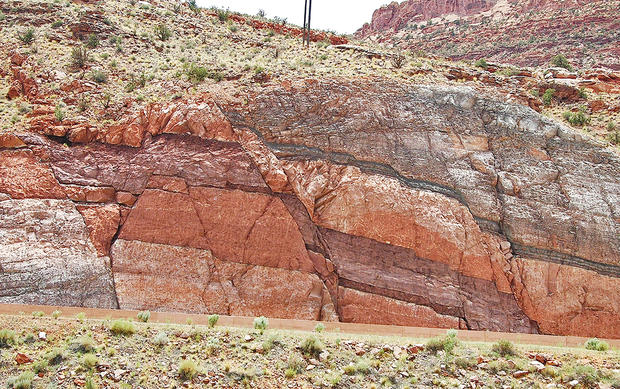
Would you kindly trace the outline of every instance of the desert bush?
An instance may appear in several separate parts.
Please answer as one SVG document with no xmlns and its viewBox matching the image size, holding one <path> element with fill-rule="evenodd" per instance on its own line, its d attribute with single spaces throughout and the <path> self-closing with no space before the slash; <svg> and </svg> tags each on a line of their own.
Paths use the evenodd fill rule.
<svg viewBox="0 0 620 389">
<path fill-rule="evenodd" d="M 297 355 L 290 355 L 287 361 L 287 369 L 290 369 L 296 373 L 298 373 L 302 372 L 305 366 L 305 364 L 302 358 L 301 358 Z"/>
<path fill-rule="evenodd" d="M 142 72 L 137 78 L 133 72 L 130 76 L 130 79 L 127 84 L 125 88 L 126 93 L 127 92 L 131 92 L 138 88 L 144 87 L 145 86 L 148 79 L 146 75 Z"/>
<path fill-rule="evenodd" d="M 126 336 L 134 334 L 136 331 L 135 325 L 131 322 L 126 320 L 119 319 L 111 323 L 110 330 L 114 335 L 122 335 Z"/>
<path fill-rule="evenodd" d="M 551 61 L 551 64 L 556 67 L 560 67 L 570 71 L 574 70 L 573 69 L 568 60 L 564 55 L 560 54 L 554 56 Z"/>
<path fill-rule="evenodd" d="M 268 336 L 263 342 L 262 346 L 264 351 L 267 353 L 273 349 L 274 345 L 278 344 L 280 343 L 279 336 L 278 334 L 274 333 Z"/>
<path fill-rule="evenodd" d="M 44 312 L 40 311 L 33 311 L 32 314 L 33 317 L 42 317 L 46 314 Z"/>
<path fill-rule="evenodd" d="M 230 16 L 230 12 L 228 10 L 218 9 L 217 12 L 218 19 L 222 22 L 227 22 Z"/>
<path fill-rule="evenodd" d="M 398 52 L 393 55 L 392 55 L 390 59 L 393 68 L 399 69 L 401 68 L 405 65 L 406 61 L 406 58 L 402 53 Z"/>
<path fill-rule="evenodd" d="M 610 132 L 607 136 L 608 141 L 613 144 L 616 145 L 620 145 L 620 131 L 617 130 L 613 132 Z"/>
<path fill-rule="evenodd" d="M 58 310 L 56 310 L 52 312 L 51 316 L 55 319 L 57 319 L 61 316 L 62 312 Z"/>
<path fill-rule="evenodd" d="M 89 61 L 89 56 L 88 51 L 85 47 L 79 46 L 73 48 L 71 53 L 72 65 L 77 68 L 84 68 Z"/>
<path fill-rule="evenodd" d="M 94 352 L 96 348 L 96 344 L 93 338 L 89 336 L 81 336 L 76 339 L 72 342 L 71 347 L 74 351 L 82 353 L 89 353 Z"/>
<path fill-rule="evenodd" d="M 16 343 L 16 336 L 14 331 L 7 329 L 4 329 L 0 330 L 0 348 L 7 348 Z"/>
<path fill-rule="evenodd" d="M 169 341 L 169 339 L 166 333 L 162 331 L 160 332 L 158 332 L 156 336 L 153 339 L 153 344 L 154 344 L 161 347 L 166 345 Z"/>
<path fill-rule="evenodd" d="M 158 39 L 162 41 L 165 41 L 169 39 L 172 35 L 172 33 L 168 27 L 164 24 L 160 24 L 155 27 L 155 34 Z"/>
<path fill-rule="evenodd" d="M 208 325 L 210 328 L 214 328 L 217 323 L 219 319 L 219 315 L 215 314 L 213 314 L 208 316 Z"/>
<path fill-rule="evenodd" d="M 590 116 L 586 114 L 581 110 L 577 112 L 572 112 L 568 111 L 564 112 L 563 116 L 565 120 L 569 122 L 571 124 L 577 126 L 582 126 L 585 124 L 589 124 L 591 120 Z"/>
<path fill-rule="evenodd" d="M 196 13 L 198 13 L 200 10 L 199 6 L 197 4 L 196 0 L 188 0 L 188 2 L 187 2 L 190 9 L 191 10 Z M 177 12 L 178 14 L 178 11 Z"/>
<path fill-rule="evenodd" d="M 440 351 L 444 351 L 449 354 L 451 353 L 458 343 L 457 334 L 456 330 L 449 330 L 446 336 L 442 338 L 436 338 L 430 339 L 426 344 L 424 348 L 432 354 L 435 354 Z"/>
<path fill-rule="evenodd" d="M 36 374 L 43 373 L 47 372 L 49 366 L 49 362 L 45 359 L 41 359 L 32 364 L 32 371 Z"/>
<path fill-rule="evenodd" d="M 360 359 L 353 364 L 346 365 L 344 369 L 345 374 L 350 375 L 354 375 L 359 373 L 364 375 L 369 373 L 370 369 L 370 362 L 366 359 Z"/>
<path fill-rule="evenodd" d="M 106 73 L 100 70 L 94 70 L 91 75 L 94 82 L 101 84 L 102 83 L 106 83 L 108 79 L 108 77 Z"/>
<path fill-rule="evenodd" d="M 285 371 L 284 376 L 285 374 L 285 378 L 290 379 L 295 377 L 297 373 L 298 372 L 291 368 L 287 368 Z"/>
<path fill-rule="evenodd" d="M 97 386 L 96 382 L 92 376 L 86 378 L 84 388 L 87 389 L 98 389 L 98 384 Z"/>
<path fill-rule="evenodd" d="M 150 319 L 151 314 L 150 311 L 146 310 L 148 311 L 140 311 L 137 315 L 138 320 L 139 320 L 142 322 L 148 322 Z"/>
<path fill-rule="evenodd" d="M 303 352 L 309 355 L 317 356 L 324 350 L 324 346 L 320 340 L 315 337 L 316 336 L 311 335 L 304 340 L 300 346 Z"/>
<path fill-rule="evenodd" d="M 576 380 L 585 388 L 599 388 L 598 383 L 601 379 L 598 373 L 594 368 L 590 366 L 581 365 L 573 366 L 575 365 L 570 365 L 562 368 L 561 373 L 563 383 L 564 382 L 568 382 Z"/>
<path fill-rule="evenodd" d="M 590 350 L 601 351 L 605 351 L 609 350 L 609 344 L 596 338 L 591 338 L 586 341 L 584 345 L 586 349 Z"/>
<path fill-rule="evenodd" d="M 586 89 L 582 87 L 580 87 L 578 91 L 578 93 L 579 97 L 585 100 L 589 99 L 588 98 L 588 95 Z"/>
<path fill-rule="evenodd" d="M 56 20 L 58 21 L 54 21 L 51 26 L 53 28 L 58 28 L 60 27 L 65 23 L 61 20 Z"/>
<path fill-rule="evenodd" d="M 24 44 L 30 44 L 34 41 L 35 35 L 34 37 L 35 30 L 32 28 L 27 29 L 24 33 L 18 33 L 18 39 Z"/>
<path fill-rule="evenodd" d="M 549 88 L 548 90 L 547 88 L 543 94 L 542 99 L 545 106 L 550 106 L 552 102 L 553 96 L 555 92 L 555 89 Z"/>
<path fill-rule="evenodd" d="M 204 67 L 195 65 L 196 64 L 191 64 L 187 69 L 186 73 L 189 80 L 196 82 L 202 82 L 208 75 L 209 74 L 208 70 Z"/>
<path fill-rule="evenodd" d="M 96 34 L 92 33 L 88 36 L 87 41 L 87 43 L 86 44 L 88 48 L 93 49 L 97 48 L 98 47 L 100 42 L 99 39 Z"/>
<path fill-rule="evenodd" d="M 56 119 L 58 122 L 62 122 L 63 121 L 65 117 L 65 113 L 63 109 L 61 103 L 57 104 L 55 108 L 54 115 Z"/>
<path fill-rule="evenodd" d="M 492 351 L 504 357 L 507 356 L 513 356 L 517 355 L 517 351 L 514 345 L 514 344 L 507 340 L 499 340 L 498 342 L 494 343 L 492 347 Z"/>
<path fill-rule="evenodd" d="M 319 323 L 315 326 L 314 331 L 315 331 L 319 333 L 322 333 L 320 332 L 324 331 L 325 327 L 322 323 Z"/>
<path fill-rule="evenodd" d="M 475 68 L 476 67 L 482 68 L 486 70 L 488 68 L 488 64 L 486 60 L 483 58 L 478 60 L 474 63 Z"/>
<path fill-rule="evenodd" d="M 34 378 L 34 373 L 30 371 L 24 371 L 17 377 L 10 378 L 7 382 L 7 387 L 15 389 L 30 389 L 34 387 L 32 382 Z"/>
<path fill-rule="evenodd" d="M 191 380 L 197 373 L 197 367 L 196 363 L 191 360 L 187 359 L 182 361 L 179 365 L 178 373 L 181 380 Z"/>
<path fill-rule="evenodd" d="M 269 323 L 267 318 L 263 316 L 262 316 L 255 318 L 253 324 L 255 329 L 259 330 L 262 335 L 267 328 Z"/>
<path fill-rule="evenodd" d="M 65 359 L 65 355 L 62 349 L 58 348 L 56 348 L 51 350 L 44 355 L 45 360 L 47 361 L 49 365 L 56 365 L 60 363 Z"/>
<path fill-rule="evenodd" d="M 81 365 L 85 367 L 86 369 L 90 370 L 96 367 L 98 362 L 98 359 L 95 354 L 89 353 L 85 354 L 84 354 L 81 360 Z"/>
</svg>

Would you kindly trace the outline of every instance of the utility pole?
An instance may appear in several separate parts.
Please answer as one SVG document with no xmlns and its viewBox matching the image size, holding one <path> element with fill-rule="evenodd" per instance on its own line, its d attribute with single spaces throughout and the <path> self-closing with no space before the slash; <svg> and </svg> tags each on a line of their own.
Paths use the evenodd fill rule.
<svg viewBox="0 0 620 389">
<path fill-rule="evenodd" d="M 311 20 L 311 16 L 312 0 L 305 0 L 304 11 L 304 20 L 303 35 L 303 39 L 302 46 L 305 45 L 309 47 L 310 42 Z"/>
</svg>

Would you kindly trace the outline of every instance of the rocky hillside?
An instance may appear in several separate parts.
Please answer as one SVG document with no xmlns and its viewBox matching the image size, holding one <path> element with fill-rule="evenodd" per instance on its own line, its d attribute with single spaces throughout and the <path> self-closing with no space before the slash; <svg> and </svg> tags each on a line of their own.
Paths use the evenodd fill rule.
<svg viewBox="0 0 620 389">
<path fill-rule="evenodd" d="M 1 37 L 3 94 L 0 156 L 0 301 L 175 311 L 522 332 L 620 337 L 620 160 L 614 142 L 618 79 L 613 73 L 572 74 L 556 70 L 545 72 L 489 65 L 485 69 L 428 58 L 403 57 L 371 47 L 337 46 L 343 39 L 316 33 L 311 49 L 301 49 L 295 28 L 247 17 L 163 2 L 137 3 L 114 1 L 54 5 L 44 2 L 13 2 L 4 13 L 9 32 Z M 570 128 L 552 118 L 572 110 L 592 120 L 591 130 Z M 593 102 L 604 107 L 597 118 Z"/>
<path fill-rule="evenodd" d="M 606 67 L 620 71 L 620 0 L 572 0 L 568 1 L 546 0 L 519 0 L 515 1 L 499 0 L 408 0 L 400 3 L 394 2 L 375 11 L 369 24 L 365 25 L 355 34 L 360 38 L 389 43 L 404 48 L 434 53 L 454 59 L 474 60 L 484 58 L 524 66 L 536 66 L 547 65 L 552 56 L 563 53 L 579 68 Z"/>
</svg>

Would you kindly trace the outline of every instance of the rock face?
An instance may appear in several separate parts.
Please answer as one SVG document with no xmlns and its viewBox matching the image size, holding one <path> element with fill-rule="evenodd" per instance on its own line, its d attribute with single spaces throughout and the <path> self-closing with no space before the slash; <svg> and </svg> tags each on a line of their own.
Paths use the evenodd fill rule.
<svg viewBox="0 0 620 389">
<path fill-rule="evenodd" d="M 27 147 L 0 150 L 0 206 L 3 211 L 0 234 L 3 243 L 0 301 L 20 301 L 293 318 L 609 337 L 620 337 L 620 158 L 525 107 L 506 104 L 478 95 L 471 89 L 403 85 L 385 81 L 302 81 L 250 90 L 243 105 L 205 95 L 196 100 L 150 106 L 126 124 L 90 133 L 91 143 L 62 146 L 56 137 L 26 133 L 15 137 Z M 46 255 L 28 255 L 28 266 L 23 266 L 25 247 L 13 242 L 23 235 Z M 60 257 L 66 269 L 74 267 L 68 287 L 63 269 L 51 264 Z M 62 238 L 36 231 L 63 227 Z M 18 265 L 21 277 L 7 268 Z M 53 297 L 37 299 L 35 291 Z M 41 133 L 57 133 L 53 126 Z"/>
<path fill-rule="evenodd" d="M 620 26 L 618 19 L 619 0 L 571 0 L 567 1 L 533 0 L 502 1 L 496 0 L 408 0 L 399 3 L 393 2 L 378 9 L 372 14 L 372 20 L 356 32 L 357 37 L 393 43 L 401 47 L 445 56 L 456 60 L 484 58 L 524 66 L 543 66 L 548 64 L 551 57 L 559 53 L 567 55 L 573 64 L 592 67 L 603 66 L 620 71 L 618 37 L 606 31 L 616 31 Z"/>
</svg>

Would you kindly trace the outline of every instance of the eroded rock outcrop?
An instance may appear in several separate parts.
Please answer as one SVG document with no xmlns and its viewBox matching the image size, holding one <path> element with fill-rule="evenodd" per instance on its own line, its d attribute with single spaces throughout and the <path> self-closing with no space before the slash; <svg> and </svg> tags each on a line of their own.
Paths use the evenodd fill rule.
<svg viewBox="0 0 620 389">
<path fill-rule="evenodd" d="M 70 212 L 71 235 L 61 240 L 83 242 L 66 248 L 50 234 L 37 237 L 34 245 L 49 248 L 46 257 L 32 257 L 34 269 L 47 268 L 51 258 L 64 257 L 69 268 L 76 249 L 88 260 L 77 265 L 72 287 L 57 288 L 49 281 L 49 295 L 74 297 L 41 301 L 71 304 L 94 304 L 80 287 L 95 275 L 108 274 L 91 287 L 97 296 L 107 296 L 95 305 L 129 308 L 347 321 L 579 335 L 620 337 L 620 298 L 620 158 L 527 108 L 482 97 L 470 89 L 403 85 L 387 82 L 302 81 L 250 90 L 246 105 L 205 95 L 194 101 L 148 106 L 137 118 L 128 118 L 124 125 L 93 131 L 90 144 L 61 145 L 56 137 L 20 133 L 24 148 L 1 150 L 0 206 L 16 215 L 2 220 L 0 239 L 7 239 L 15 228 L 28 231 L 33 222 L 18 214 L 36 200 Z M 15 290 L 31 287 L 27 281 L 3 270 L 0 277 L 4 301 L 33 301 Z M 21 247 L 2 254 L 2 266 L 21 261 Z M 33 272 L 51 280 L 65 273 L 54 268 L 55 273 Z M 37 217 L 54 218 L 49 210 Z M 582 325 L 596 320 L 597 326 Z"/>
</svg>

